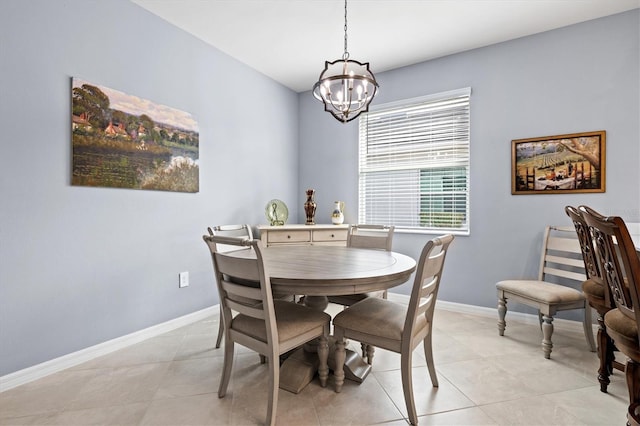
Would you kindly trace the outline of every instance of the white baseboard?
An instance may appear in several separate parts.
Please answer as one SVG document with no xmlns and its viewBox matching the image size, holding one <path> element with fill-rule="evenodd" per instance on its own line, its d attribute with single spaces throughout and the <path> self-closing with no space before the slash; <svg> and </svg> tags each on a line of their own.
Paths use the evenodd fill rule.
<svg viewBox="0 0 640 426">
<path fill-rule="evenodd" d="M 88 361 L 93 359 L 127 347 L 145 340 L 206 318 L 219 312 L 219 306 L 215 305 L 193 313 L 123 336 L 78 351 L 0 377 L 0 393 L 5 391 Z"/>
<path fill-rule="evenodd" d="M 210 307 L 127 335 L 48 361 L 1 377 L 0 378 L 0 392 L 8 390 L 93 359 L 124 348 L 175 329 L 192 323 L 218 313 L 219 305 Z M 497 318 L 497 309 L 438 300 L 437 308 L 449 311 L 480 316 Z M 539 324 L 537 315 L 508 311 L 508 319 L 529 324 Z M 582 322 L 562 319 L 554 319 L 554 326 L 561 329 L 582 332 Z M 408 304 L 409 296 L 395 293 L 388 293 L 388 299 L 401 303 Z"/>
<path fill-rule="evenodd" d="M 487 317 L 496 319 L 496 325 L 498 317 L 497 308 L 490 308 L 445 301 L 441 300 L 437 300 L 436 305 L 438 309 L 461 313 Z M 534 314 L 530 314 L 512 311 L 507 311 L 507 321 L 515 321 L 527 324 L 538 325 L 539 321 L 538 316 Z M 554 318 L 553 325 L 558 329 L 570 331 L 576 331 L 582 333 L 583 329 L 583 325 L 582 321 L 568 320 L 560 318 Z M 388 299 L 401 303 L 408 304 L 410 296 L 406 295 L 392 293 L 388 293 Z M 593 311 L 589 308 L 592 312 L 592 318 L 594 334 L 596 334 L 598 325 L 593 319 Z"/>
</svg>

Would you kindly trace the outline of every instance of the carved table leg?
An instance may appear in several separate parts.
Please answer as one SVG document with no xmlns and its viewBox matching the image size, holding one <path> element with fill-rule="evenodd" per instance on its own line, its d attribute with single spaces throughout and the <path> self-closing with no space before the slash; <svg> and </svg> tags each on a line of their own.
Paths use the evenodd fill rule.
<svg viewBox="0 0 640 426">
<path fill-rule="evenodd" d="M 297 350 L 282 363 L 280 370 L 280 388 L 284 389 L 297 394 L 312 380 L 318 368 L 319 363 L 317 356 L 317 342 L 310 342 Z M 344 377 L 357 382 L 361 384 L 371 370 L 371 366 L 365 362 L 359 354 L 350 350 L 346 350 L 344 364 Z M 304 296 L 304 305 L 322 311 L 324 311 L 328 305 L 328 298 L 325 296 Z M 329 368 L 335 370 L 335 346 L 330 342 L 334 339 L 330 339 L 329 352 Z"/>
<path fill-rule="evenodd" d="M 336 342 L 335 361 L 335 368 L 334 372 L 335 384 L 335 392 L 340 392 L 343 386 L 345 375 L 343 367 L 345 362 L 346 355 L 345 348 L 345 344 L 344 340 Z"/>
</svg>

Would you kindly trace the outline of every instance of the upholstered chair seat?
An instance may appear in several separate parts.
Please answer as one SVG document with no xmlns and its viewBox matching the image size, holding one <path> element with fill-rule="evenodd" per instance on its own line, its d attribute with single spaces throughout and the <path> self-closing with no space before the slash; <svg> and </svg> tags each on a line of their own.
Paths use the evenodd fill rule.
<svg viewBox="0 0 640 426">
<path fill-rule="evenodd" d="M 293 339 L 297 336 L 302 335 L 316 328 L 318 323 L 330 322 L 331 316 L 323 312 L 314 310 L 301 305 L 286 301 L 280 300 L 273 301 L 278 332 L 278 338 L 280 343 Z M 244 315 L 238 315 L 233 318 L 231 328 L 249 336 L 262 342 L 267 343 L 267 331 L 264 325 L 264 320 Z"/>
<path fill-rule="evenodd" d="M 617 348 L 628 355 L 633 354 L 632 358 L 640 359 L 640 345 L 638 335 L 638 327 L 636 321 L 625 315 L 618 309 L 613 309 L 605 314 L 604 321 L 609 335 L 616 343 Z"/>
<path fill-rule="evenodd" d="M 334 320 L 333 324 L 343 328 L 348 328 L 354 333 L 359 333 L 363 335 L 369 335 L 371 330 L 375 330 L 376 339 L 384 339 L 386 348 L 392 347 L 394 351 L 399 352 L 401 349 L 402 337 L 404 330 L 407 311 L 407 306 L 402 304 L 379 298 L 368 298 L 350 307 L 348 316 L 342 316 L 338 315 Z M 418 316 L 416 320 L 414 332 L 418 334 L 428 326 L 425 316 Z M 371 341 L 370 337 L 367 341 Z"/>
<path fill-rule="evenodd" d="M 495 285 L 498 290 L 507 291 L 513 296 L 519 296 L 533 302 L 537 302 L 543 305 L 572 303 L 577 302 L 584 301 L 585 298 L 582 292 L 573 288 L 538 280 L 502 280 Z"/>
<path fill-rule="evenodd" d="M 597 280 L 589 279 L 584 282 L 582 286 L 582 290 L 589 303 L 599 314 L 603 315 L 611 309 L 610 305 L 607 301 L 605 297 L 605 293 L 606 289 L 605 285 Z M 626 285 L 628 280 L 624 280 Z"/>
<path fill-rule="evenodd" d="M 372 292 L 350 295 L 330 296 L 329 301 L 332 303 L 342 305 L 347 307 L 359 302 L 367 298 L 375 297 L 378 298 L 385 298 L 385 291 L 376 291 Z"/>
<path fill-rule="evenodd" d="M 589 302 L 593 302 L 592 307 L 596 310 L 598 306 L 602 305 L 603 309 L 611 309 L 605 307 L 606 300 L 605 299 L 605 287 L 602 282 L 597 281 L 592 279 L 587 279 L 582 285 L 582 289 Z"/>
</svg>

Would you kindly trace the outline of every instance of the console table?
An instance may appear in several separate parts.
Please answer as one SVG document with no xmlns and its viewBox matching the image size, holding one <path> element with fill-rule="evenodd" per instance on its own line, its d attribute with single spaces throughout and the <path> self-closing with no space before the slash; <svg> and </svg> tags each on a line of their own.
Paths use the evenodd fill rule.
<svg viewBox="0 0 640 426">
<path fill-rule="evenodd" d="M 290 245 L 321 245 L 344 246 L 346 245 L 348 230 L 349 225 L 345 224 L 338 225 L 328 224 L 305 225 L 303 224 L 293 224 L 278 226 L 260 225 L 256 226 L 260 233 L 260 238 L 263 246 Z"/>
</svg>

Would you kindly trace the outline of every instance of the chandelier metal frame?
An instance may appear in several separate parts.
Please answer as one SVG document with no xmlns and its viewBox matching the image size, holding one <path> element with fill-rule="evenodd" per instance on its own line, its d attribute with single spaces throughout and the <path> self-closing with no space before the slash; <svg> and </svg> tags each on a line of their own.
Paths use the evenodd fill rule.
<svg viewBox="0 0 640 426">
<path fill-rule="evenodd" d="M 335 118 L 343 123 L 349 122 L 368 110 L 370 104 L 377 92 L 379 86 L 367 62 L 363 63 L 358 61 L 349 59 L 349 54 L 347 46 L 347 0 L 345 0 L 344 29 L 344 52 L 342 58 L 334 61 L 325 61 L 325 66 L 313 88 L 313 96 L 323 102 L 325 111 L 330 112 Z"/>
</svg>

